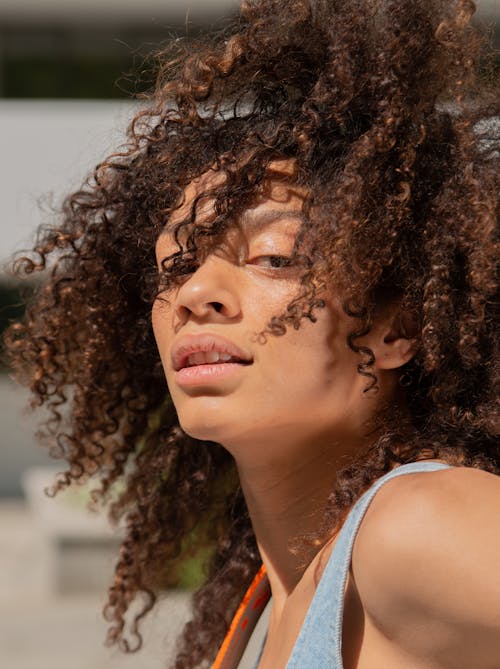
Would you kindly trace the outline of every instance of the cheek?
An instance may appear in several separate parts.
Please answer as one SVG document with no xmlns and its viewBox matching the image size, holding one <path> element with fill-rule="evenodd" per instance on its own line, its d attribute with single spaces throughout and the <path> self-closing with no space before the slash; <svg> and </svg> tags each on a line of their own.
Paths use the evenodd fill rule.
<svg viewBox="0 0 500 669">
<path fill-rule="evenodd" d="M 262 357 L 265 361 L 264 368 L 268 382 L 278 383 L 285 393 L 292 390 L 294 394 L 310 393 L 315 387 L 322 388 L 329 375 L 330 368 L 335 365 L 337 354 L 332 348 L 330 339 L 327 332 L 318 321 L 318 324 L 303 323 L 298 331 L 289 328 L 286 334 L 281 337 L 269 338 L 262 350 Z"/>
<path fill-rule="evenodd" d="M 357 376 L 357 365 L 359 361 L 357 354 L 350 349 L 347 340 L 349 331 L 342 319 L 330 311 L 318 312 L 318 319 L 316 323 L 303 322 L 298 332 L 290 328 L 284 336 L 269 341 L 269 351 L 265 352 L 268 363 L 268 371 L 274 370 L 274 378 L 284 389 L 293 390 L 294 395 L 317 400 L 323 394 L 343 388 L 342 392 L 348 392 Z"/>
</svg>

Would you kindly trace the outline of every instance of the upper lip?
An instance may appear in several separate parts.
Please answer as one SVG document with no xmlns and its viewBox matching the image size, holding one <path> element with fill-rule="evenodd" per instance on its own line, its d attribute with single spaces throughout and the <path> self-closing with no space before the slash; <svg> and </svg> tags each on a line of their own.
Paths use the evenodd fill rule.
<svg viewBox="0 0 500 669">
<path fill-rule="evenodd" d="M 176 372 L 186 366 L 187 359 L 192 354 L 198 352 L 209 352 L 214 351 L 220 353 L 226 353 L 246 363 L 252 362 L 252 357 L 233 342 L 219 335 L 206 333 L 195 335 L 184 335 L 172 346 L 171 354 L 172 366 Z"/>
</svg>

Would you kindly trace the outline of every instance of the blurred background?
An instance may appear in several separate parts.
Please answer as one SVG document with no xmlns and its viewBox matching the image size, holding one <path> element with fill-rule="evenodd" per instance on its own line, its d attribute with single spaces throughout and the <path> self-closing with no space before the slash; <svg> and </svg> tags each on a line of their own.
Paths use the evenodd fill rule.
<svg viewBox="0 0 500 669">
<path fill-rule="evenodd" d="M 0 0 L 0 330 L 22 313 L 23 295 L 31 290 L 29 282 L 21 286 L 8 275 L 8 260 L 14 251 L 30 247 L 37 225 L 50 222 L 65 193 L 77 188 L 95 165 L 123 140 L 125 128 L 140 103 L 133 99 L 153 83 L 147 54 L 176 35 L 196 34 L 216 26 L 237 10 L 239 0 L 65 0 Z M 188 611 L 186 590 L 173 590 L 146 624 L 146 646 L 139 656 L 126 656 L 102 646 L 106 628 L 100 614 L 119 540 L 104 518 L 89 515 L 85 508 L 88 491 L 80 488 L 50 500 L 42 493 L 57 469 L 33 438 L 40 416 L 25 412 L 28 394 L 11 382 L 8 369 L 1 368 L 0 381 L 0 665 L 12 669 L 97 669 L 139 666 L 143 669 L 164 667 L 171 643 Z M 497 0 L 479 0 L 477 20 L 492 25 L 492 40 L 500 46 L 500 12 Z"/>
</svg>

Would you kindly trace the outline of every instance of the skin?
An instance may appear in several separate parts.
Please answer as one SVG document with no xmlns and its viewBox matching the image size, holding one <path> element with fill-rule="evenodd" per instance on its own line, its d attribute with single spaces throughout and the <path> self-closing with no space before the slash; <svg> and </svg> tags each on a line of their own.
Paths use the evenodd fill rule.
<svg viewBox="0 0 500 669">
<path fill-rule="evenodd" d="M 268 636 L 259 669 L 284 668 L 334 541 L 310 550 L 309 563 L 289 550 L 290 540 L 316 530 L 338 469 L 371 440 L 369 422 L 382 403 L 405 404 L 397 383 L 398 369 L 412 357 L 416 343 L 398 332 L 396 309 L 385 309 L 369 334 L 359 342 L 373 349 L 380 390 L 376 395 L 362 393 L 367 381 L 357 372 L 358 356 L 349 348 L 345 339 L 356 323 L 341 310 L 339 294 L 325 295 L 326 308 L 317 311 L 317 323 L 304 322 L 299 330 L 289 329 L 283 337 L 267 337 L 264 343 L 258 336 L 273 315 L 281 314 L 298 291 L 300 271 L 276 260 L 291 257 L 305 191 L 282 178 L 293 175 L 293 163 L 273 163 L 267 184 L 229 237 L 178 287 L 155 301 L 152 316 L 153 326 L 168 385 L 182 428 L 195 438 L 220 442 L 234 456 L 261 554 L 271 585 L 273 600 Z M 455 576 L 468 583 L 469 563 L 459 564 L 468 538 L 439 530 L 435 511 L 452 496 L 448 521 L 474 533 L 474 542 L 481 531 L 476 518 L 464 523 L 461 485 L 482 491 L 487 478 L 490 502 L 500 503 L 498 477 L 457 467 L 454 471 L 408 476 L 388 483 L 374 501 L 357 537 L 346 598 L 344 625 L 344 669 L 457 666 L 459 638 L 439 655 L 443 664 L 429 663 L 429 629 L 435 620 L 448 620 L 447 597 L 457 605 L 456 580 L 449 581 L 439 568 L 439 561 L 454 555 Z M 182 337 L 202 334 L 220 335 L 238 345 L 252 363 L 237 367 L 231 374 L 186 385 L 174 367 L 170 354 Z M 186 215 L 196 194 L 220 181 L 221 176 L 210 171 L 187 187 L 184 200 L 157 241 L 157 265 L 178 249 L 170 231 Z M 431 529 L 437 567 L 431 571 L 419 568 L 429 544 L 419 538 Z M 474 555 L 487 573 L 496 573 L 487 549 Z M 499 604 L 487 608 L 487 591 L 479 612 L 500 616 Z M 199 209 L 197 223 L 207 219 L 212 213 L 210 200 Z M 405 625 L 411 621 L 413 630 L 424 630 L 409 641 Z M 492 517 L 483 539 L 494 537 Z M 375 585 L 383 580 L 386 596 L 381 598 Z M 500 666 L 481 663 L 467 666 L 487 667 Z M 488 643 L 481 627 L 481 643 Z M 428 594 L 425 603 L 420 600 L 423 591 Z M 421 493 L 428 502 L 421 508 Z M 407 514 L 400 511 L 407 499 Z M 439 605 L 431 599 L 439 592 Z"/>
</svg>

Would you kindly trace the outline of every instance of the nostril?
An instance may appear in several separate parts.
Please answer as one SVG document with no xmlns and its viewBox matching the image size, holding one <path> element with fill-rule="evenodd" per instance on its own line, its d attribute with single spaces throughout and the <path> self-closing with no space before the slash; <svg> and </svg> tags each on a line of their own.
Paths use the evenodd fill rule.
<svg viewBox="0 0 500 669">
<path fill-rule="evenodd" d="M 223 308 L 223 304 L 219 302 L 212 302 L 212 305 L 215 311 L 219 313 L 221 312 Z"/>
</svg>

